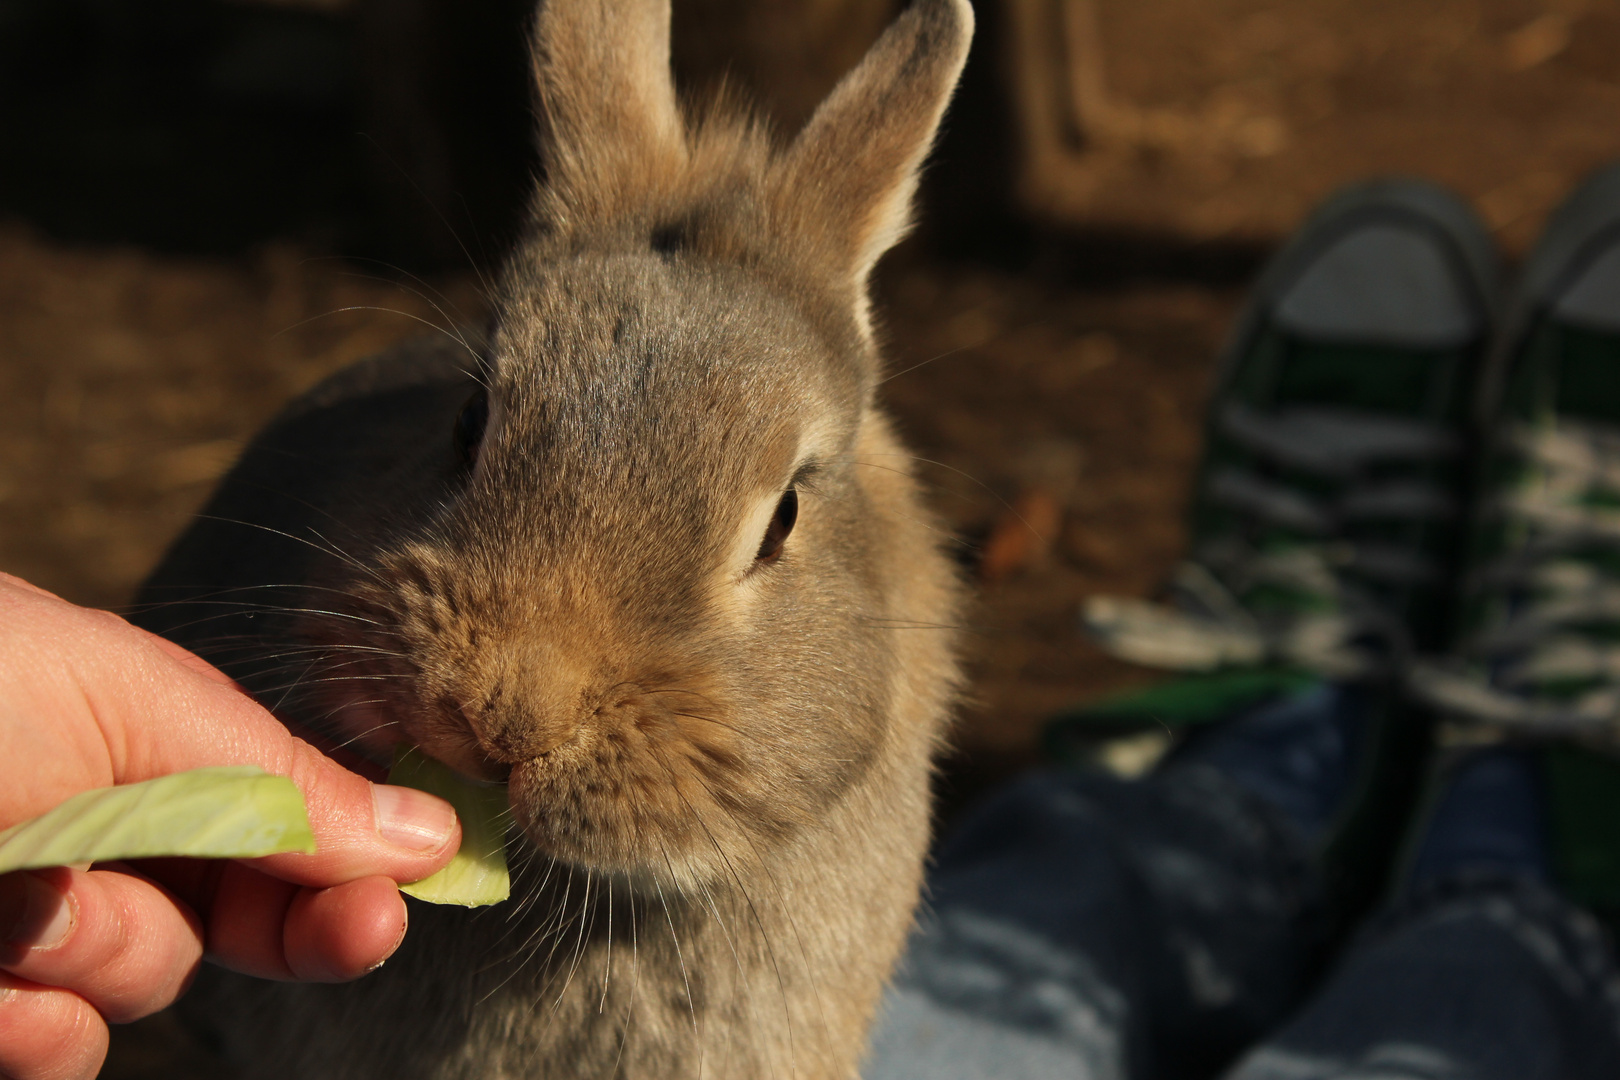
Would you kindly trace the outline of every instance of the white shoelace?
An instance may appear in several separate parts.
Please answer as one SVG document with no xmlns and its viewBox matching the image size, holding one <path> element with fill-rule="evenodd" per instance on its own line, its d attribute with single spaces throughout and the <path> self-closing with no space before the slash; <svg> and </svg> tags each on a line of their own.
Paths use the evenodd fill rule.
<svg viewBox="0 0 1620 1080">
<path fill-rule="evenodd" d="M 1595 624 L 1611 624 L 1620 631 L 1620 428 L 1565 419 L 1544 427 L 1521 426 L 1511 433 L 1511 445 L 1522 456 L 1524 474 L 1484 509 L 1507 525 L 1510 550 L 1479 573 L 1472 585 L 1487 601 L 1486 621 L 1448 660 L 1416 663 L 1408 680 L 1415 695 L 1457 718 L 1542 733 L 1620 736 L 1620 633 L 1601 634 Z"/>
<path fill-rule="evenodd" d="M 1437 425 L 1345 410 L 1300 407 L 1264 415 L 1235 402 L 1216 417 L 1221 435 L 1267 461 L 1331 481 L 1337 493 L 1332 499 L 1312 496 L 1273 477 L 1227 466 L 1207 478 L 1206 498 L 1295 540 L 1258 546 L 1232 533 L 1206 541 L 1175 574 L 1166 605 L 1124 597 L 1091 597 L 1082 611 L 1083 622 L 1110 652 L 1140 664 L 1183 671 L 1207 671 L 1229 666 L 1277 663 L 1301 667 L 1334 678 L 1353 678 L 1388 670 L 1409 652 L 1403 623 L 1356 582 L 1356 577 L 1406 584 L 1433 580 L 1438 572 L 1423 555 L 1392 545 L 1344 540 L 1345 527 L 1363 518 L 1441 518 L 1457 513 L 1452 498 L 1435 484 L 1408 478 L 1379 478 L 1380 466 L 1449 457 L 1458 451 L 1457 440 Z M 1296 602 L 1258 615 L 1240 599 L 1262 589 L 1289 595 Z"/>
</svg>

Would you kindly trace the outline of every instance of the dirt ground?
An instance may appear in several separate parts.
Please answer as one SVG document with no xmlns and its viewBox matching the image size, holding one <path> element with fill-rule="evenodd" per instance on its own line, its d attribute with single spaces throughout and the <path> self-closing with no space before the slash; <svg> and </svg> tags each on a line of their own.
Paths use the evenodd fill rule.
<svg viewBox="0 0 1620 1080">
<path fill-rule="evenodd" d="M 1273 237 L 1289 229 L 1322 195 L 1351 177 L 1403 172 L 1439 181 L 1467 195 L 1508 249 L 1522 252 L 1533 240 L 1543 215 L 1582 174 L 1620 153 L 1620 3 L 1604 0 L 1009 0 L 1009 38 L 1027 21 L 1035 29 L 1022 55 L 1039 59 L 1044 40 L 1068 46 L 1058 61 L 1072 61 L 1045 92 L 1062 100 L 1048 137 L 1063 157 L 1023 176 L 1021 189 L 1033 204 L 1068 221 L 1166 231 L 1186 237 Z M 1025 101 L 1034 92 L 1028 59 L 1006 65 Z"/>
<path fill-rule="evenodd" d="M 1451 183 L 1474 201 L 1508 252 L 1522 254 L 1546 213 L 1581 174 L 1620 152 L 1620 4 L 1593 0 L 1426 0 L 1416 3 L 1143 0 L 1099 8 L 1115 106 L 1176 111 L 1214 129 L 1251 132 L 1227 143 L 1071 137 L 1070 188 L 1032 190 L 1005 144 L 1011 121 L 1005 6 L 985 6 L 987 38 L 931 183 L 935 207 L 955 215 L 884 265 L 877 285 L 892 365 L 884 390 L 978 587 L 968 637 L 973 679 L 945 779 L 948 805 L 1034 758 L 1040 723 L 1056 709 L 1155 677 L 1102 656 L 1078 631 L 1076 611 L 1089 594 L 1150 592 L 1183 547 L 1181 509 L 1199 449 L 1202 412 L 1219 344 L 1260 256 L 1327 189 L 1370 172 L 1402 171 Z M 102 240 L 64 240 L 21 211 L 0 207 L 0 567 L 84 604 L 120 606 L 246 440 L 285 401 L 327 373 L 402 338 L 483 315 L 474 275 L 443 271 L 418 282 L 362 262 L 339 260 L 319 229 L 261 238 L 224 254 L 174 254 Z M 161 1021 L 123 1039 L 107 1076 L 172 1075 Z M 1023 200 L 974 206 L 996 192 Z"/>
</svg>

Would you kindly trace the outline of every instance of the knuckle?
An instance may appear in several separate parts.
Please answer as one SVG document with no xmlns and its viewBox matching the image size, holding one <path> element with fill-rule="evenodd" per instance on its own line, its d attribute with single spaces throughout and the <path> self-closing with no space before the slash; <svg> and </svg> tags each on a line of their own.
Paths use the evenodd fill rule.
<svg viewBox="0 0 1620 1080">
<path fill-rule="evenodd" d="M 133 1020 L 157 1010 L 172 1001 L 201 956 L 200 933 L 184 908 L 148 882 L 121 871 L 74 872 L 70 894 L 79 910 L 76 923 L 64 940 L 52 948 L 31 950 L 9 967 L 23 978 L 66 989 L 81 996 L 114 1023 Z"/>
<path fill-rule="evenodd" d="M 96 1075 L 109 1045 L 106 1023 L 89 1003 L 69 991 L 40 986 L 19 979 L 0 976 L 0 1074 L 20 1080 L 85 1080 Z"/>
<path fill-rule="evenodd" d="M 141 880 L 126 876 L 114 889 L 113 915 L 105 929 L 100 970 L 105 990 L 96 996 L 96 1003 L 109 1020 L 120 1022 L 136 1019 L 164 1007 L 177 997 L 201 958 L 201 930 L 186 910 L 158 889 Z"/>
</svg>

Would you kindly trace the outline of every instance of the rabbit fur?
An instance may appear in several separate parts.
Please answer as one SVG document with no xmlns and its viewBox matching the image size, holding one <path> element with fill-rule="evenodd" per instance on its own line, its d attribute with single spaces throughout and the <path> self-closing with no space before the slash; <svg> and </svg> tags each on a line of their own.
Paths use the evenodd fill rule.
<svg viewBox="0 0 1620 1080">
<path fill-rule="evenodd" d="M 382 969 L 350 985 L 279 985 L 210 970 L 184 1002 L 187 1016 L 249 1075 L 317 1078 L 680 1077 L 853 1078 L 876 1005 L 912 921 L 928 834 L 930 765 L 960 679 L 953 649 L 961 590 L 875 391 L 882 371 L 866 304 L 873 263 L 905 230 L 916 177 L 964 61 L 973 19 L 965 0 L 916 0 L 785 146 L 734 104 L 684 111 L 670 83 L 668 0 L 548 0 L 537 13 L 533 52 L 546 156 L 528 233 L 504 271 L 489 332 L 419 341 L 338 374 L 290 406 L 252 445 L 143 589 L 139 621 L 215 661 L 282 716 L 383 760 L 404 740 L 470 775 L 509 783 L 514 899 L 477 911 L 412 904 L 406 942 Z"/>
</svg>

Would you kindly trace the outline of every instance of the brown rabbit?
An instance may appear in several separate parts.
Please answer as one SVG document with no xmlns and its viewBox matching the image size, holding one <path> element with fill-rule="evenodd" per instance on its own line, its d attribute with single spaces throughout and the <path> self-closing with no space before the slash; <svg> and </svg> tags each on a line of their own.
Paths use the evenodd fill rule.
<svg viewBox="0 0 1620 1080">
<path fill-rule="evenodd" d="M 854 1077 L 877 1000 L 913 918 L 927 837 L 929 767 L 959 678 L 952 647 L 960 590 L 875 393 L 881 369 L 866 308 L 871 267 L 904 230 L 916 177 L 964 59 L 973 19 L 965 0 L 917 0 L 785 148 L 738 109 L 683 115 L 669 79 L 667 0 L 548 0 L 538 13 L 533 60 L 546 125 L 545 168 L 529 235 L 506 268 L 487 339 L 420 342 L 343 372 L 296 402 L 260 436 L 146 586 L 142 622 L 216 660 L 289 721 L 320 729 L 383 762 L 403 739 L 472 776 L 509 782 L 514 899 L 475 912 L 413 904 L 407 942 L 383 969 L 349 986 L 284 986 L 211 971 L 186 1000 L 189 1012 L 251 1075 L 310 1077 Z"/>
</svg>

